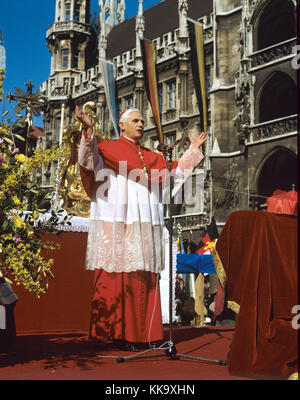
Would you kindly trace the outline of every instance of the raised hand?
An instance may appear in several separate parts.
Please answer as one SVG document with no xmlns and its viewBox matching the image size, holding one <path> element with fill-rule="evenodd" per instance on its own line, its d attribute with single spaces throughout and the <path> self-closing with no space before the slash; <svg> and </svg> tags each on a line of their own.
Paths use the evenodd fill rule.
<svg viewBox="0 0 300 400">
<path fill-rule="evenodd" d="M 83 125 L 83 127 L 86 131 L 86 136 L 87 138 L 91 138 L 93 130 L 93 127 L 89 117 L 87 113 L 83 111 L 76 105 L 75 110 L 76 115 L 79 120 Z"/>
<path fill-rule="evenodd" d="M 203 132 L 199 133 L 201 134 L 197 134 L 194 136 L 192 136 L 190 132 L 189 135 L 189 139 L 190 141 L 195 147 L 200 148 L 202 144 L 206 141 L 208 136 L 207 133 Z"/>
<path fill-rule="evenodd" d="M 75 112 L 77 117 L 82 123 L 84 128 L 86 129 L 93 126 L 92 125 L 92 124 L 87 113 L 81 110 L 78 105 L 76 105 Z"/>
</svg>

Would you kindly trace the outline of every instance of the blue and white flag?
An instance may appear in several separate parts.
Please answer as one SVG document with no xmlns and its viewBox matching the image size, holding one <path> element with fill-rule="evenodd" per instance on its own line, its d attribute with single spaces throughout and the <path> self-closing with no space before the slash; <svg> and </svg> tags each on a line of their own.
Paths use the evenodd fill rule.
<svg viewBox="0 0 300 400">
<path fill-rule="evenodd" d="M 113 123 L 115 134 L 113 138 L 119 138 L 118 121 L 117 110 L 116 112 L 115 90 L 114 67 L 113 63 L 105 59 L 101 58 L 99 61 L 100 70 L 102 74 L 106 99 L 110 114 Z"/>
</svg>

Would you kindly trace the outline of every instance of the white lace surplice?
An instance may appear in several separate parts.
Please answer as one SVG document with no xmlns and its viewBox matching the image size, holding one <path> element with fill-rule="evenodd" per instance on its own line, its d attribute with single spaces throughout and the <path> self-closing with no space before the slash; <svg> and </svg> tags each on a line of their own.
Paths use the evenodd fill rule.
<svg viewBox="0 0 300 400">
<path fill-rule="evenodd" d="M 164 268 L 164 254 L 163 229 L 164 225 L 163 204 L 159 201 L 157 191 L 151 190 L 139 183 L 129 179 L 122 175 L 118 175 L 106 166 L 99 153 L 95 137 L 88 141 L 83 137 L 80 144 L 79 155 L 79 163 L 83 168 L 94 171 L 96 181 L 103 181 L 103 171 L 108 180 L 97 188 L 96 198 L 91 201 L 90 223 L 88 237 L 85 269 L 92 270 L 101 268 L 109 272 L 120 272 L 147 271 L 158 273 Z M 184 181 L 194 168 L 203 158 L 202 153 L 192 145 L 180 160 L 175 172 L 175 185 Z"/>
</svg>

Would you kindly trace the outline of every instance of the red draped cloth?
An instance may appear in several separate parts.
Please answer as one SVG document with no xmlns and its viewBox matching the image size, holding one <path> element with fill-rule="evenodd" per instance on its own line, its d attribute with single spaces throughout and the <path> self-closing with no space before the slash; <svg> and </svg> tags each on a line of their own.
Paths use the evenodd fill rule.
<svg viewBox="0 0 300 400">
<path fill-rule="evenodd" d="M 138 342 L 145 343 L 149 341 L 158 341 L 163 339 L 161 308 L 159 286 L 156 281 L 157 276 L 151 272 L 143 271 L 124 273 L 108 273 L 102 269 L 95 272 L 94 293 L 92 300 L 92 307 L 90 327 L 90 338 L 97 339 L 103 341 L 108 341 L 120 339 L 130 342 Z"/>
<path fill-rule="evenodd" d="M 213 257 L 219 280 L 219 285 L 216 302 L 216 313 L 220 313 L 223 309 L 222 302 L 229 308 L 236 312 L 236 325 L 235 332 L 228 357 L 228 369 L 233 375 L 256 376 L 266 379 L 287 378 L 298 371 L 298 331 L 292 324 L 292 320 L 295 316 L 292 310 L 293 306 L 299 304 L 298 294 L 297 231 L 297 218 L 293 216 L 278 215 L 262 211 L 238 211 L 230 215 L 218 239 Z"/>
</svg>

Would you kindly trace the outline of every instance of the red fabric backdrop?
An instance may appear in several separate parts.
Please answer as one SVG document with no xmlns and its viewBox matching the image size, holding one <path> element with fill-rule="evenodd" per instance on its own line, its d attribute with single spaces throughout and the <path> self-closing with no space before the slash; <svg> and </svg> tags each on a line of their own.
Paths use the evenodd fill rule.
<svg viewBox="0 0 300 400">
<path fill-rule="evenodd" d="M 49 252 L 47 257 L 54 259 L 53 272 L 55 276 L 55 281 L 49 280 L 49 291 L 39 299 L 19 286 L 13 285 L 13 288 L 19 298 L 14 310 L 17 333 L 23 331 L 78 330 L 87 330 L 89 326 L 91 307 L 92 288 L 94 275 L 93 271 L 86 271 L 84 267 L 87 237 L 87 233 L 81 232 L 63 232 L 60 236 L 48 235 L 45 239 L 59 242 L 62 245 L 60 249 Z"/>
<path fill-rule="evenodd" d="M 292 318 L 296 317 L 292 312 L 293 305 L 299 304 L 298 294 L 297 229 L 297 217 L 278 215 L 261 211 L 239 211 L 231 214 L 217 241 L 214 258 L 220 281 L 225 289 L 225 299 L 234 311 L 238 312 L 235 332 L 228 358 L 228 367 L 231 374 L 244 375 L 253 375 L 262 374 L 281 377 L 287 377 L 298 371 L 298 331 L 292 327 Z M 226 277 L 221 277 L 223 267 Z M 218 260 L 217 253 L 221 262 L 218 266 Z M 220 287 L 217 296 L 219 297 Z"/>
</svg>

